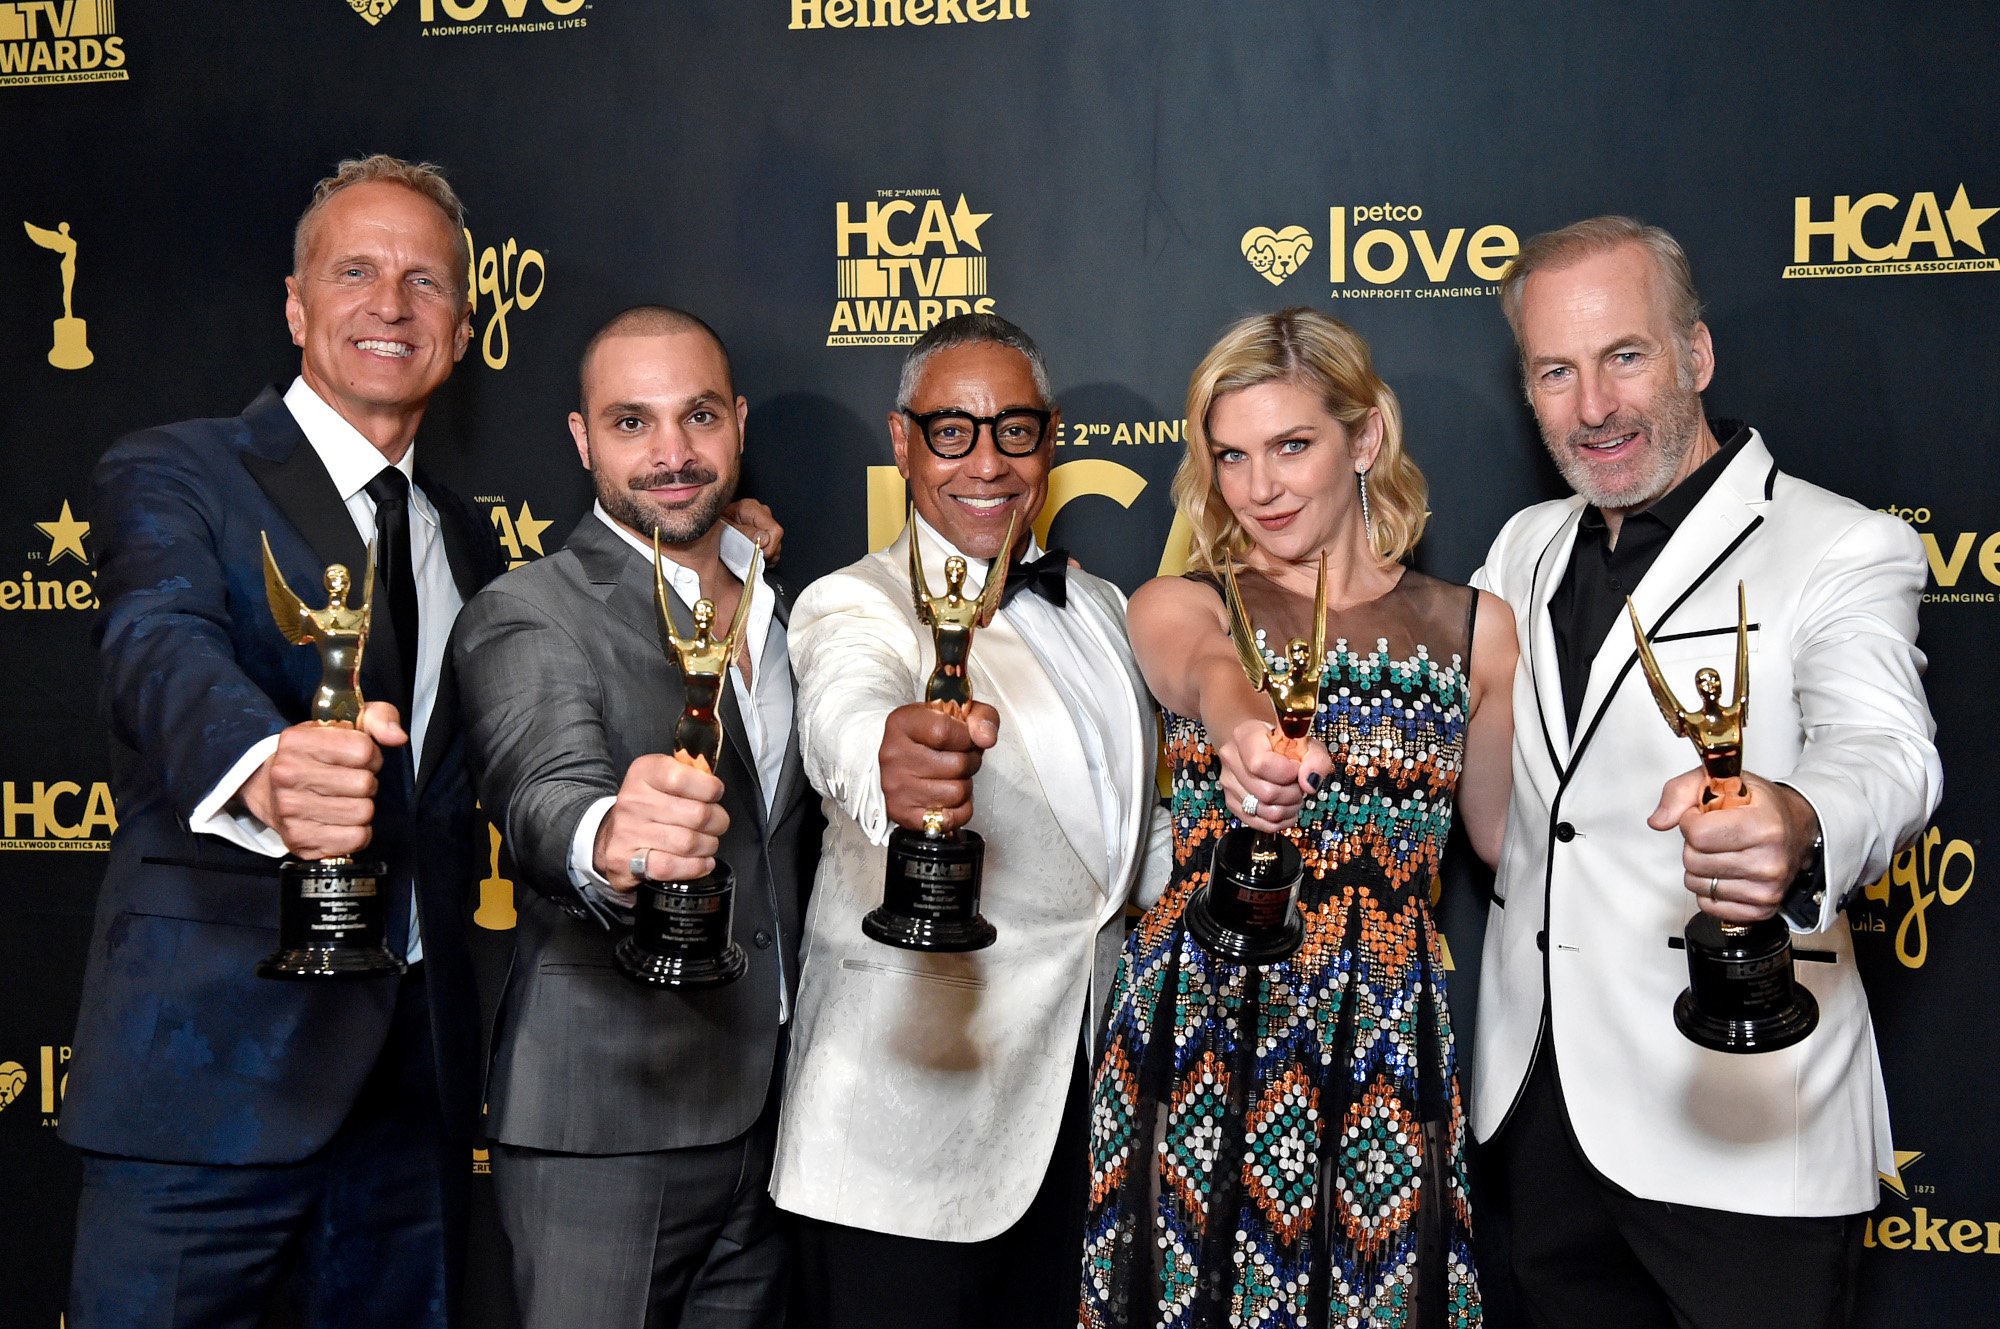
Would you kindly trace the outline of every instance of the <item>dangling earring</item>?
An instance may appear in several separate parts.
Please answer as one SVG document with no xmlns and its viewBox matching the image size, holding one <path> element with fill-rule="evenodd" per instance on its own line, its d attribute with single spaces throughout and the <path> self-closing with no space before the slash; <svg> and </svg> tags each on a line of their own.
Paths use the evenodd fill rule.
<svg viewBox="0 0 2000 1329">
<path fill-rule="evenodd" d="M 1360 503 L 1366 536 L 1372 550 L 1374 544 L 1372 518 L 1368 493 L 1368 470 L 1358 473 Z"/>
</svg>

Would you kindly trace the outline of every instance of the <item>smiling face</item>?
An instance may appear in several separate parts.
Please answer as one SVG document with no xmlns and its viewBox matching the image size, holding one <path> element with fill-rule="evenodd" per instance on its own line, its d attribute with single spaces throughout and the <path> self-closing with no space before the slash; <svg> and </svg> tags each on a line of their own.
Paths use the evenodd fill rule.
<svg viewBox="0 0 2000 1329">
<path fill-rule="evenodd" d="M 1619 245 L 1564 268 L 1536 272 L 1526 279 L 1521 294 L 1520 341 L 1529 397 L 1545 443 L 1564 477 L 1578 493 L 1606 511 L 1626 512 L 1646 506 L 1671 489 L 1717 449 L 1704 421 L 1700 396 L 1713 374 L 1712 344 L 1705 324 L 1695 323 L 1685 353 L 1673 327 L 1654 260 L 1641 245 Z"/>
<path fill-rule="evenodd" d="M 1373 464 L 1382 440 L 1383 422 L 1380 410 L 1371 410 L 1359 431 L 1351 431 L 1330 415 L 1318 396 L 1294 381 L 1278 380 L 1232 391 L 1216 398 L 1208 413 L 1207 430 L 1216 491 L 1257 548 L 1279 561 L 1300 562 L 1346 539 L 1365 552 L 1366 538 L 1360 512 L 1357 475 Z"/>
<path fill-rule="evenodd" d="M 927 446 L 920 427 L 901 411 L 890 415 L 889 424 L 897 467 L 909 485 L 912 501 L 923 518 L 951 544 L 969 556 L 990 559 L 999 554 L 1010 519 L 1020 514 L 1016 548 L 1024 547 L 1045 499 L 1059 412 L 1054 413 L 1040 446 L 1030 456 L 1012 457 L 999 452 L 988 427 L 981 426 L 972 451 L 959 459 L 939 459 Z M 990 342 L 975 342 L 938 351 L 925 361 L 908 406 L 917 415 L 952 408 L 975 416 L 991 417 L 1013 408 L 1050 409 L 1036 388 L 1028 358 L 1010 347 Z"/>
<path fill-rule="evenodd" d="M 342 189 L 326 201 L 312 226 L 303 264 L 287 281 L 286 317 L 294 342 L 302 348 L 302 374 L 313 391 L 394 461 L 406 450 L 430 395 L 444 382 L 469 343 L 470 319 L 451 221 L 436 204 L 412 190 L 393 183 L 369 182 Z"/>
<path fill-rule="evenodd" d="M 583 370 L 583 411 L 570 414 L 569 423 L 582 463 L 593 472 L 598 499 L 610 515 L 644 541 L 657 531 L 663 543 L 683 548 L 720 537 L 717 518 L 734 496 L 739 476 L 748 403 L 733 394 L 728 363 L 714 339 L 697 328 L 665 334 L 615 335 L 595 345 Z"/>
</svg>

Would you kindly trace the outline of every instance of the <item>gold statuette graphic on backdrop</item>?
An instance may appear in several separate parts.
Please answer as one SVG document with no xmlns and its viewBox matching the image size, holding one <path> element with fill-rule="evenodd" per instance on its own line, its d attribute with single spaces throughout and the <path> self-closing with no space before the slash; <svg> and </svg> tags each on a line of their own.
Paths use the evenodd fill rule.
<svg viewBox="0 0 2000 1329">
<path fill-rule="evenodd" d="M 619 970 L 632 980 L 645 986 L 689 989 L 712 988 L 736 981 L 747 969 L 747 955 L 732 937 L 735 878 L 733 869 L 718 857 L 710 873 L 692 880 L 664 882 L 641 878 L 637 884 L 633 931 L 620 940 L 613 954 Z M 719 711 L 728 681 L 728 671 L 743 644 L 762 554 L 754 550 L 728 632 L 719 639 L 713 634 L 715 606 L 712 600 L 700 598 L 693 607 L 693 635 L 683 638 L 674 626 L 663 568 L 661 541 L 654 533 L 655 599 L 663 647 L 682 683 L 683 709 L 674 731 L 674 760 L 713 773 L 718 772 L 723 735 Z"/>
<path fill-rule="evenodd" d="M 405 964 L 388 951 L 380 886 L 387 873 L 383 863 L 340 856 L 318 860 L 284 859 L 280 865 L 279 949 L 256 966 L 260 977 L 288 979 L 335 979 L 404 972 Z M 309 707 L 313 724 L 356 727 L 364 704 L 360 686 L 360 669 L 370 628 L 375 567 L 374 548 L 370 542 L 359 610 L 348 605 L 355 588 L 346 565 L 334 564 L 325 568 L 326 607 L 309 609 L 288 586 L 263 533 L 264 580 L 270 612 L 281 634 L 294 646 L 313 646 L 321 662 L 321 679 Z"/>
<path fill-rule="evenodd" d="M 86 321 L 73 316 L 73 299 L 78 243 L 70 234 L 69 222 L 64 221 L 52 231 L 24 221 L 25 232 L 35 244 L 59 254 L 64 313 L 54 323 L 53 343 L 47 358 L 52 367 L 67 370 L 80 370 L 90 365 L 95 359 L 86 342 Z"/>
<path fill-rule="evenodd" d="M 1818 1023 L 1817 1002 L 1795 978 L 1788 925 L 1777 916 L 1739 925 L 1698 911 L 1683 929 L 1691 982 L 1675 1004 L 1674 1018 L 1683 1035 L 1703 1047 L 1727 1053 L 1757 1053 L 1787 1048 L 1809 1036 Z M 1630 596 L 1626 600 L 1643 674 L 1669 728 L 1693 743 L 1705 774 L 1700 806 L 1704 812 L 1748 805 L 1753 798 L 1743 779 L 1743 746 L 1747 723 L 1749 694 L 1747 601 L 1743 584 L 1739 582 L 1734 685 L 1730 701 L 1723 703 L 1719 671 L 1705 666 L 1694 677 L 1699 705 L 1683 707 L 1660 668 Z"/>
<path fill-rule="evenodd" d="M 935 952 L 963 952 L 984 949 L 997 939 L 997 930 L 979 911 L 984 849 L 983 837 L 965 827 L 946 831 L 942 809 L 926 811 L 921 831 L 897 826 L 889 836 L 883 903 L 863 917 L 863 932 L 872 939 L 902 949 Z M 1014 513 L 978 597 L 965 595 L 966 559 L 955 553 L 945 559 L 945 591 L 934 595 L 923 572 L 917 523 L 913 508 L 908 519 L 910 583 L 917 619 L 932 632 L 935 664 L 925 687 L 924 705 L 964 720 L 973 701 L 969 677 L 969 657 L 974 632 L 989 625 L 1001 604 L 1019 525 L 1019 512 Z"/>
<path fill-rule="evenodd" d="M 1191 934 L 1210 953 L 1238 963 L 1258 965 L 1281 961 L 1294 953 L 1304 938 L 1304 923 L 1298 907 L 1304 864 L 1296 847 L 1280 835 L 1238 826 L 1218 837 L 1208 879 L 1189 902 L 1186 913 Z M 1318 567 L 1311 640 L 1292 638 L 1278 664 L 1267 664 L 1242 598 L 1232 563 L 1223 565 L 1233 646 L 1249 683 L 1272 701 L 1278 723 L 1272 749 L 1294 759 L 1303 758 L 1317 708 L 1320 682 L 1325 672 L 1327 569 L 1323 553 Z"/>
</svg>

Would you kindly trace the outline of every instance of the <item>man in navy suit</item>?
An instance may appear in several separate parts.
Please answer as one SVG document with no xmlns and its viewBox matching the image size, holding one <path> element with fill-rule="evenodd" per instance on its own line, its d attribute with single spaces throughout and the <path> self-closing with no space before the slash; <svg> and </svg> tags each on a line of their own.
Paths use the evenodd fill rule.
<svg viewBox="0 0 2000 1329">
<path fill-rule="evenodd" d="M 103 537 L 97 639 L 120 818 L 96 915 L 61 1134 L 85 1153 L 69 1323 L 73 1326 L 254 1326 L 281 1287 L 296 1288 L 310 1325 L 446 1326 L 456 1318 L 470 1154 L 478 1123 L 478 1015 L 468 943 L 467 899 L 486 859 L 444 649 L 459 606 L 501 569 L 490 525 L 415 463 L 413 442 L 428 400 L 464 353 L 471 332 L 460 202 L 436 170 L 380 156 L 342 163 L 300 219 L 285 311 L 303 370 L 286 392 L 266 391 L 237 418 L 183 422 L 131 435 L 108 450 L 94 474 L 94 524 Z M 255 962 L 276 948 L 279 858 L 354 854 L 364 848 L 389 868 L 383 892 L 391 949 L 410 962 L 409 972 L 332 983 L 259 979 Z M 370 703 L 358 729 L 314 727 L 307 718 L 320 660 L 281 637 L 265 601 L 261 532 L 290 584 L 312 598 L 331 562 L 359 571 L 375 538 L 380 576 L 361 680 Z"/>
</svg>

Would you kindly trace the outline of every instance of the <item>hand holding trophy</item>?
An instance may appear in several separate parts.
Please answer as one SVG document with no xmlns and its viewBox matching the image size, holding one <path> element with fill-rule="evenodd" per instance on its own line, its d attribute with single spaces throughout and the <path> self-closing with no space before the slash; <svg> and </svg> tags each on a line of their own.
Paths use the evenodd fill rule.
<svg viewBox="0 0 2000 1329">
<path fill-rule="evenodd" d="M 863 931 L 872 939 L 903 949 L 938 952 L 965 952 L 989 947 L 997 937 L 996 929 L 978 913 L 984 849 L 982 836 L 966 828 L 946 831 L 942 809 L 927 810 L 921 832 L 899 827 L 891 832 L 886 863 L 883 904 L 863 917 Z M 974 631 L 989 624 L 1000 605 L 1019 520 L 1011 520 L 978 598 L 963 594 L 967 564 L 960 554 L 947 558 L 945 593 L 933 596 L 923 573 L 914 515 L 909 530 L 911 588 L 919 621 L 932 630 L 936 664 L 926 685 L 924 705 L 963 720 L 973 701 L 969 680 L 969 653 Z"/>
<path fill-rule="evenodd" d="M 1185 910 L 1189 929 L 1200 944 L 1212 954 L 1241 964 L 1275 963 L 1292 955 L 1304 939 L 1304 921 L 1297 907 L 1304 866 L 1298 850 L 1283 836 L 1238 826 L 1218 838 L 1208 880 L 1196 893 Z M 1292 638 L 1283 659 L 1275 666 L 1266 663 L 1243 603 L 1231 563 L 1224 566 L 1233 645 L 1250 684 L 1273 700 L 1279 732 L 1272 742 L 1272 749 L 1295 759 L 1303 757 L 1317 708 L 1319 685 L 1325 669 L 1327 570 L 1323 553 L 1318 570 L 1311 640 Z"/>
<path fill-rule="evenodd" d="M 620 972 L 645 986 L 698 989 L 726 985 L 741 977 L 748 965 L 745 953 L 732 937 L 735 880 L 732 867 L 718 859 L 710 873 L 692 880 L 668 882 L 639 878 L 633 932 L 620 941 L 613 955 Z M 693 636 L 681 637 L 673 625 L 657 532 L 655 536 L 655 597 L 663 648 L 681 676 L 684 708 L 675 728 L 673 760 L 713 774 L 718 771 L 723 732 L 719 712 L 729 668 L 741 649 L 761 559 L 754 551 L 728 633 L 718 640 L 713 633 L 715 605 L 704 597 L 693 606 Z"/>
<path fill-rule="evenodd" d="M 1691 983 L 1675 1003 L 1675 1024 L 1687 1038 L 1703 1047 L 1732 1054 L 1780 1050 L 1804 1039 L 1818 1026 L 1818 1007 L 1811 993 L 1795 980 L 1788 925 L 1775 916 L 1747 924 L 1730 923 L 1698 911 L 1683 929 Z M 1749 688 L 1747 608 L 1743 586 L 1739 582 L 1736 675 L 1731 701 L 1722 703 L 1720 674 L 1710 667 L 1699 670 L 1695 679 L 1700 705 L 1685 709 L 1662 673 L 1630 597 L 1627 604 L 1643 671 L 1668 727 L 1694 744 L 1704 771 L 1702 811 L 1747 805 L 1752 798 L 1741 773 Z"/>
<path fill-rule="evenodd" d="M 407 966 L 385 948 L 386 929 L 379 887 L 387 868 L 380 862 L 338 856 L 312 860 L 288 857 L 280 863 L 280 948 L 257 965 L 257 973 L 266 978 L 325 979 L 403 972 Z M 371 542 L 359 610 L 348 607 L 353 585 L 345 565 L 331 564 L 323 576 L 329 599 L 324 609 L 308 609 L 287 584 L 263 535 L 264 575 L 268 604 L 279 631 L 291 644 L 315 646 L 322 662 L 322 678 L 311 702 L 310 719 L 315 725 L 356 727 L 363 709 L 359 672 L 370 628 L 375 553 Z"/>
</svg>

